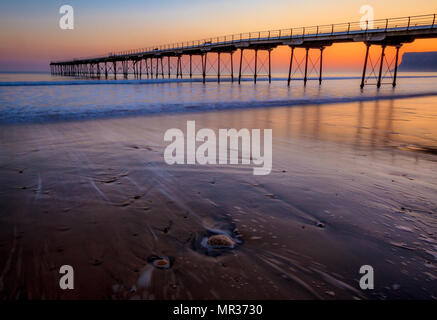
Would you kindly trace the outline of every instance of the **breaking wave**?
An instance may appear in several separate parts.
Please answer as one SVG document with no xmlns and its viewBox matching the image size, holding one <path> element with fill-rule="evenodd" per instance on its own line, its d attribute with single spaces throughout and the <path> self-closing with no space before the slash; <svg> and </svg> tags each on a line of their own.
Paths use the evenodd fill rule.
<svg viewBox="0 0 437 320">
<path fill-rule="evenodd" d="M 0 123 L 9 123 L 57 121 L 118 117 L 165 113 L 194 112 L 213 110 L 225 110 L 255 108 L 278 107 L 306 105 L 360 102 L 384 100 L 404 99 L 408 98 L 432 96 L 437 96 L 437 90 L 425 92 L 398 94 L 386 94 L 367 96 L 351 96 L 343 97 L 303 98 L 268 100 L 233 101 L 207 102 L 159 103 L 137 104 L 131 105 L 112 105 L 106 106 L 88 105 L 84 107 L 70 108 L 61 107 L 29 108 L 25 111 L 21 108 L 10 108 L 6 111 L 0 110 Z"/>
</svg>

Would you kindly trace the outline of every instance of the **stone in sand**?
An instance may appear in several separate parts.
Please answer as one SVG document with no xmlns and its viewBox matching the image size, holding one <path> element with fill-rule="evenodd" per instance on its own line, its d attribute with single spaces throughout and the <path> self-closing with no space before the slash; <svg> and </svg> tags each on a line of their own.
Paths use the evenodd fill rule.
<svg viewBox="0 0 437 320">
<path fill-rule="evenodd" d="M 214 235 L 208 238 L 207 243 L 210 246 L 214 248 L 232 248 L 234 245 L 234 241 L 227 236 L 222 234 L 219 235 Z"/>
<path fill-rule="evenodd" d="M 155 259 L 152 264 L 157 268 L 164 269 L 168 269 L 170 266 L 170 262 L 166 259 Z"/>
</svg>

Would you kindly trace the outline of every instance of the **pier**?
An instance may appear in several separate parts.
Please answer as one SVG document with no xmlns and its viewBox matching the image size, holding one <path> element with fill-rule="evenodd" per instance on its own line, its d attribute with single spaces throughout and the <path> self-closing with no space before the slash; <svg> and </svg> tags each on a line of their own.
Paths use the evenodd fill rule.
<svg viewBox="0 0 437 320">
<path fill-rule="evenodd" d="M 106 55 L 50 62 L 51 74 L 64 76 L 108 78 L 111 73 L 116 80 L 118 75 L 126 79 L 130 73 L 140 80 L 143 76 L 149 79 L 178 78 L 200 76 L 205 83 L 207 77 L 213 76 L 219 82 L 225 77 L 240 83 L 243 76 L 243 61 L 248 51 L 253 51 L 254 57 L 250 75 L 255 83 L 261 77 L 266 77 L 270 83 L 272 79 L 271 66 L 271 51 L 280 46 L 290 46 L 290 56 L 287 83 L 289 87 L 294 75 L 293 71 L 301 65 L 296 65 L 295 50 L 304 50 L 305 54 L 303 65 L 303 80 L 305 85 L 309 79 L 309 71 L 316 68 L 318 73 L 318 81 L 321 85 L 323 78 L 323 55 L 324 49 L 337 43 L 360 42 L 364 44 L 364 59 L 360 86 L 375 85 L 379 88 L 382 84 L 389 84 L 396 87 L 399 56 L 399 51 L 403 44 L 412 42 L 417 39 L 437 38 L 437 27 L 436 14 L 385 19 L 362 22 L 353 22 L 257 32 L 243 33 L 198 40 L 110 53 Z M 369 51 L 372 46 L 380 47 L 380 56 L 375 68 L 372 64 L 373 77 L 369 75 Z M 387 47 L 395 47 L 394 65 L 387 62 L 386 55 Z M 309 59 L 310 50 L 317 50 L 319 57 L 315 66 Z M 384 68 L 388 69 L 390 76 L 390 82 L 384 82 L 385 75 Z M 234 54 L 238 54 L 238 65 L 234 66 Z M 224 66 L 225 57 L 230 58 L 230 65 Z M 261 52 L 266 58 L 262 62 L 260 56 Z M 212 54 L 215 58 L 213 62 L 209 61 Z M 187 60 L 184 66 L 182 58 Z M 209 71 L 213 66 L 213 75 Z"/>
</svg>

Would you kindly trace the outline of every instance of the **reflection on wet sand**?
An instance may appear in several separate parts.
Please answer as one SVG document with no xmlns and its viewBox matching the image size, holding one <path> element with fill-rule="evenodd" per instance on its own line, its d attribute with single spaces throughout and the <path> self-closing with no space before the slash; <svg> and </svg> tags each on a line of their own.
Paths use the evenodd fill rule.
<svg viewBox="0 0 437 320">
<path fill-rule="evenodd" d="M 348 299 L 435 298 L 437 273 L 436 174 L 434 153 L 410 152 L 413 148 L 435 148 L 437 133 L 433 122 L 436 117 L 435 97 L 388 101 L 212 112 L 25 125 L 0 126 L 0 203 L 4 209 L 0 221 L 0 297 L 9 299 L 24 298 L 204 299 Z M 251 167 L 239 165 L 191 165 L 169 166 L 163 161 L 164 133 L 169 128 L 186 128 L 186 120 L 195 120 L 198 128 L 246 128 L 273 129 L 273 172 L 266 176 L 253 176 Z M 75 268 L 76 290 L 68 292 L 58 289 L 58 269 L 62 264 L 70 264 Z M 361 265 L 371 265 L 377 271 L 374 291 L 364 291 L 358 286 Z"/>
</svg>

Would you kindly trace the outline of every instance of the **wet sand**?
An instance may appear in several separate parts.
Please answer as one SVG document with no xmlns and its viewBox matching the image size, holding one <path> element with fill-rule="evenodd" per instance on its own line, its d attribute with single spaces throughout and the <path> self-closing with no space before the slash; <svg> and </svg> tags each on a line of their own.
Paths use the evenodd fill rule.
<svg viewBox="0 0 437 320">
<path fill-rule="evenodd" d="M 0 126 L 0 298 L 7 299 L 358 299 L 437 298 L 437 153 L 436 98 L 416 98 L 402 100 L 283 108 L 269 108 L 49 123 Z M 168 165 L 163 161 L 164 133 L 169 128 L 185 128 L 187 120 L 196 120 L 196 128 L 273 128 L 273 170 L 269 176 L 254 176 L 250 165 Z M 206 237 L 223 233 L 230 237 L 235 246 L 208 251 L 202 244 Z M 65 264 L 73 266 L 75 273 L 75 290 L 59 289 L 59 267 Z M 372 265 L 375 271 L 375 290 L 362 291 L 359 286 L 361 265 Z M 165 259 L 160 269 L 157 258 Z"/>
</svg>

